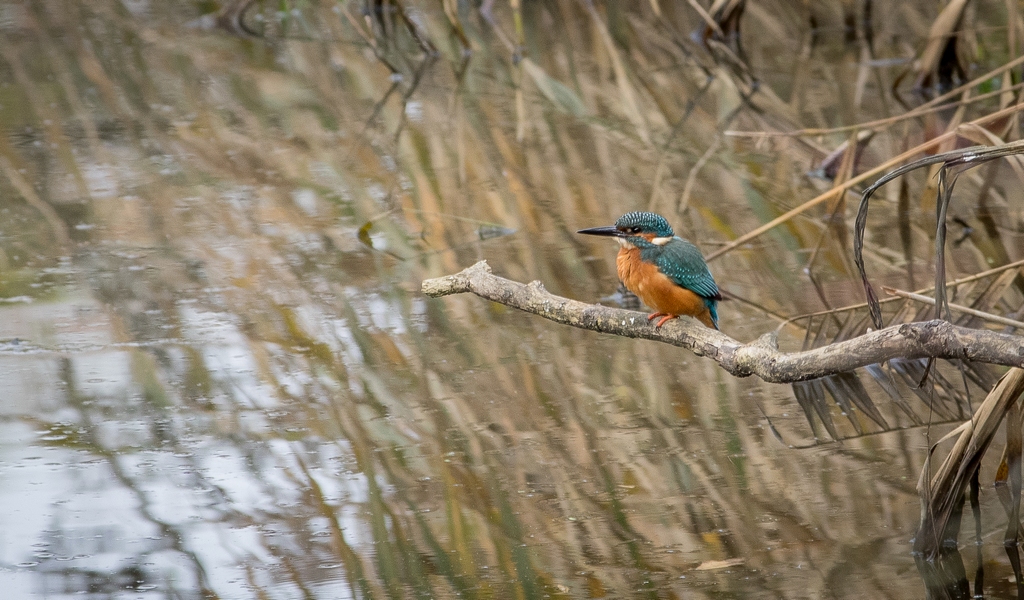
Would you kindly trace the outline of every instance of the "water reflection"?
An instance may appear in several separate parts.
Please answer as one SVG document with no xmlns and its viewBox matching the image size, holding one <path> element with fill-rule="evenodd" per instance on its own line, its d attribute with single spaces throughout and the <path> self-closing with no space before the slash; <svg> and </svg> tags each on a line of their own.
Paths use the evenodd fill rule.
<svg viewBox="0 0 1024 600">
<path fill-rule="evenodd" d="M 929 438 L 916 428 L 801 451 L 815 440 L 789 388 L 733 379 L 712 364 L 676 349 L 563 328 L 471 298 L 424 299 L 418 282 L 487 259 L 503 276 L 542 281 L 553 292 L 591 301 L 614 293 L 612 251 L 571 233 L 637 207 L 660 210 L 705 249 L 759 224 L 814 188 L 803 177 L 812 153 L 796 144 L 773 154 L 729 143 L 695 177 L 687 211 L 674 211 L 693 166 L 737 104 L 736 82 L 720 72 L 711 88 L 686 42 L 697 17 L 661 2 L 664 17 L 607 2 L 597 14 L 571 2 L 523 3 L 524 32 L 504 4 L 484 19 L 472 2 L 407 7 L 408 22 L 359 11 L 358 3 L 305 3 L 278 14 L 260 5 L 240 18 L 261 17 L 265 40 L 233 35 L 198 19 L 212 4 L 11 1 L 0 6 L 0 216 L 0 508 L 0 571 L 11 598 L 116 597 L 148 598 L 651 597 L 905 597 L 922 593 L 908 545 L 919 514 L 914 486 Z M 725 288 L 784 315 L 820 307 L 800 274 L 806 251 L 827 229 L 810 218 L 711 265 Z M 787 80 L 795 50 L 777 36 L 752 35 L 746 49 L 775 86 L 805 106 L 831 79 Z M 776 323 L 746 303 L 723 305 L 723 330 L 750 340 Z M 819 260 L 836 295 L 850 294 L 841 245 L 828 243 Z M 743 119 L 791 115 L 772 93 Z M 425 69 L 411 30 L 430 37 L 440 57 Z M 504 42 L 531 57 L 526 80 Z M 1006 563 L 990 558 L 988 582 L 1003 582 Z M 880 112 L 881 100 L 864 100 L 863 113 Z M 460 43 L 474 48 L 465 73 Z M 899 37 L 889 19 L 879 40 Z"/>
</svg>

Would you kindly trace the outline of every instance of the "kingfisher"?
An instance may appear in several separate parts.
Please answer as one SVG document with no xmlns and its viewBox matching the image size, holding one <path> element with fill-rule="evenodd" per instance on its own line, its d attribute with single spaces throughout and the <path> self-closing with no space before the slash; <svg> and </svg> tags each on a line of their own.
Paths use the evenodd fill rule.
<svg viewBox="0 0 1024 600">
<path fill-rule="evenodd" d="M 708 327 L 718 329 L 717 302 L 723 298 L 700 250 L 694 244 L 675 235 L 672 228 L 664 217 L 650 212 L 630 212 L 619 218 L 613 225 L 579 230 L 580 234 L 615 237 L 620 246 L 616 261 L 618 277 L 630 291 L 637 295 L 645 304 L 656 311 L 648 316 L 648 321 L 661 317 L 654 326 L 659 328 L 668 320 L 684 315 L 695 317 Z"/>
</svg>

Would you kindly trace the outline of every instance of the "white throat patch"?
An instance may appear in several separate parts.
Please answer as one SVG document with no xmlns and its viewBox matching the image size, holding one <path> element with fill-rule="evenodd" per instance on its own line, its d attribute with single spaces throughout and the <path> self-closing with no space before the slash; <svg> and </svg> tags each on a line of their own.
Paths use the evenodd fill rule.
<svg viewBox="0 0 1024 600">
<path fill-rule="evenodd" d="M 635 247 L 634 245 L 624 238 L 620 237 L 615 237 L 616 241 L 618 242 L 621 247 L 626 249 Z"/>
</svg>

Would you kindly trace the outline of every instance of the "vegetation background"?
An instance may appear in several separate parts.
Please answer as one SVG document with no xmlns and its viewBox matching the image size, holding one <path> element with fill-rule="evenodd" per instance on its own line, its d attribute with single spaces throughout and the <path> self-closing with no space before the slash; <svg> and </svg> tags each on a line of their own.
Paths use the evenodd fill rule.
<svg viewBox="0 0 1024 600">
<path fill-rule="evenodd" d="M 13 598 L 60 598 L 85 589 L 101 597 L 206 598 L 605 597 L 904 598 L 924 593 L 909 547 L 921 512 L 915 486 L 930 444 L 968 414 L 995 370 L 965 379 L 945 366 L 926 388 L 913 390 L 914 364 L 891 391 L 870 373 L 842 381 L 861 390 L 803 389 L 738 379 L 680 349 L 565 328 L 465 296 L 427 301 L 418 283 L 487 259 L 497 273 L 581 300 L 615 302 L 614 247 L 572 233 L 637 209 L 657 210 L 707 253 L 723 291 L 722 330 L 749 341 L 792 317 L 861 303 L 864 294 L 852 260 L 852 197 L 837 192 L 734 249 L 726 244 L 905 151 L 956 129 L 932 150 L 1019 139 L 1021 14 L 1014 0 L 872 2 L 495 0 L 156 2 L 149 0 L 9 0 L 0 4 L 0 393 L 0 566 Z M 950 208 L 949 280 L 1024 259 L 1024 207 L 1015 170 L 993 163 L 964 174 Z M 876 282 L 916 290 L 933 279 L 935 181 L 920 171 L 880 190 L 869 215 L 866 263 Z M 994 493 L 982 492 L 982 524 L 965 523 L 963 535 L 984 541 L 966 567 L 985 566 L 984 593 L 1001 597 L 1016 588 L 999 537 L 1006 523 Z M 860 308 L 782 325 L 784 347 L 828 342 L 867 324 Z M 1019 319 L 1022 295 L 1010 270 L 968 287 L 956 300 Z M 910 318 L 931 310 L 908 302 L 886 304 L 888 319 Z"/>
</svg>

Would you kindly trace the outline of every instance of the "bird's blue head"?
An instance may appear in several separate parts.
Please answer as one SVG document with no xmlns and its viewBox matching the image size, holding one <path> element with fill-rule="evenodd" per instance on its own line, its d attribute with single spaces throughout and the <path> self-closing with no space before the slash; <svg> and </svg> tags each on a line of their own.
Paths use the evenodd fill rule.
<svg viewBox="0 0 1024 600">
<path fill-rule="evenodd" d="M 637 211 L 628 213 L 619 218 L 613 226 L 600 227 L 580 230 L 576 233 L 615 237 L 626 247 L 633 246 L 647 247 L 664 245 L 674 237 L 674 231 L 665 218 L 655 213 Z"/>
<path fill-rule="evenodd" d="M 674 231 L 665 218 L 655 213 L 635 211 L 627 213 L 619 218 L 614 225 L 616 229 L 633 236 L 646 237 L 650 235 L 656 238 L 670 238 L 674 236 Z"/>
</svg>

